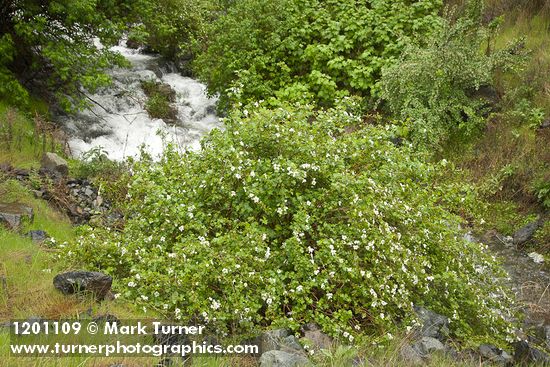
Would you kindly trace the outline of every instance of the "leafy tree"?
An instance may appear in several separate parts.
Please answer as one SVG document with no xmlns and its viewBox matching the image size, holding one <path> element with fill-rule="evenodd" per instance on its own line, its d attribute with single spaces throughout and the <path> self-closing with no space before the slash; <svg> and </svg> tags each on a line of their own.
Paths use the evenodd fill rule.
<svg viewBox="0 0 550 367">
<path fill-rule="evenodd" d="M 242 0 L 234 3 L 212 26 L 205 41 L 205 50 L 199 54 L 195 64 L 198 74 L 209 86 L 210 91 L 221 95 L 222 106 L 226 107 L 235 101 L 247 102 L 275 97 L 293 100 L 315 100 L 320 105 L 331 105 L 336 98 L 348 95 L 367 97 L 378 94 L 377 82 L 382 68 L 396 58 L 410 39 L 429 33 L 439 21 L 437 13 L 443 3 L 439 0 L 419 0 L 415 1 L 375 0 L 364 1 L 350 0 L 327 1 L 311 0 L 302 1 L 278 0 Z M 239 94 L 232 93 L 236 88 Z"/>
<path fill-rule="evenodd" d="M 93 90 L 108 83 L 109 79 L 103 72 L 106 67 L 123 63 L 122 58 L 107 49 L 116 42 L 120 34 L 121 21 L 130 8 L 128 4 L 110 0 L 58 0 L 54 1 L 32 0 L 7 0 L 2 2 L 0 12 L 0 96 L 8 101 L 21 105 L 28 103 L 29 90 L 38 93 L 52 92 L 64 108 L 72 107 L 70 102 L 78 104 L 83 98 L 83 90 Z M 96 39 L 100 41 L 104 47 L 98 47 Z"/>
</svg>

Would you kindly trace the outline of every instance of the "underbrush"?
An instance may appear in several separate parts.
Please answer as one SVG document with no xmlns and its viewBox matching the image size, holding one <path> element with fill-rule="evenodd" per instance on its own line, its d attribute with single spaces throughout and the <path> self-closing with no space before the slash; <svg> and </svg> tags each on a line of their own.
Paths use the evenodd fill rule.
<svg viewBox="0 0 550 367">
<path fill-rule="evenodd" d="M 243 115 L 236 111 L 226 121 L 226 131 L 213 131 L 203 142 L 201 152 L 180 154 L 169 150 L 159 163 L 144 161 L 135 163 L 127 198 L 131 216 L 122 232 L 99 228 L 85 230 L 79 239 L 65 248 L 62 259 L 110 273 L 120 280 L 116 287 L 121 297 L 148 311 L 153 310 L 169 318 L 183 321 L 198 320 L 223 333 L 246 333 L 259 328 L 285 326 L 295 330 L 304 323 L 316 322 L 340 340 L 349 342 L 366 336 L 382 341 L 390 339 L 397 328 L 415 325 L 411 304 L 422 305 L 451 317 L 454 335 L 461 339 L 471 337 L 497 339 L 506 337 L 508 325 L 493 310 L 509 311 L 507 293 L 494 282 L 500 271 L 479 245 L 463 241 L 458 233 L 459 211 L 474 213 L 477 203 L 471 187 L 445 180 L 446 162 L 434 165 L 424 162 L 408 148 L 394 146 L 390 140 L 394 131 L 364 125 L 354 113 L 358 106 L 344 104 L 333 110 L 316 111 L 310 106 L 290 106 L 273 110 L 260 107 Z M 183 284 L 192 285 L 182 292 Z M 356 127 L 352 133 L 344 128 Z"/>
</svg>

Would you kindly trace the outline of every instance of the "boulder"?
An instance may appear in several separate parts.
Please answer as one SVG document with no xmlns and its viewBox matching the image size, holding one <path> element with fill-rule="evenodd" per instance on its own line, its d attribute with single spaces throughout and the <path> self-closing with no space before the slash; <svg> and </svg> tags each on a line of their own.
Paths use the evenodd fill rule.
<svg viewBox="0 0 550 367">
<path fill-rule="evenodd" d="M 481 355 L 483 359 L 492 363 L 499 365 L 507 366 L 513 362 L 513 358 L 508 353 L 501 349 L 492 345 L 486 344 L 481 344 L 478 349 L 479 354 Z"/>
<path fill-rule="evenodd" d="M 535 348 L 531 347 L 529 343 L 525 341 L 519 341 L 514 344 L 514 360 L 516 364 L 525 365 L 550 366 L 550 356 L 547 354 Z"/>
<path fill-rule="evenodd" d="M 540 218 L 528 224 L 517 231 L 513 235 L 513 241 L 514 245 L 518 246 L 530 241 L 537 230 L 542 224 L 542 220 Z"/>
<path fill-rule="evenodd" d="M 295 367 L 306 366 L 311 365 L 309 361 L 305 356 L 297 354 L 290 353 L 283 351 L 277 350 L 274 350 L 263 353 L 260 358 L 260 367 Z"/>
<path fill-rule="evenodd" d="M 302 331 L 305 339 L 309 340 L 312 344 L 314 349 L 318 350 L 323 349 L 330 349 L 333 343 L 332 338 L 326 334 L 322 332 L 321 328 L 315 323 L 308 323 L 302 327 Z"/>
<path fill-rule="evenodd" d="M 292 335 L 290 330 L 286 329 L 277 329 L 264 332 L 256 341 L 259 346 L 260 353 L 264 353 L 273 350 L 279 350 L 291 353 L 296 353 L 304 355 L 306 354 L 302 346 L 294 335 Z"/>
<path fill-rule="evenodd" d="M 424 356 L 431 354 L 435 352 L 442 352 L 446 349 L 443 343 L 439 340 L 435 338 L 431 337 L 423 337 L 411 347 L 421 355 Z"/>
<path fill-rule="evenodd" d="M 112 283 L 112 277 L 99 272 L 81 271 L 72 271 L 56 275 L 53 280 L 53 283 L 56 288 L 64 294 L 67 295 L 84 292 L 93 292 L 98 300 L 104 300 L 110 291 Z"/>
<path fill-rule="evenodd" d="M 41 230 L 32 230 L 27 233 L 26 232 L 26 236 L 30 237 L 33 242 L 38 243 L 43 243 L 47 238 L 48 240 L 49 236 L 45 231 Z"/>
<path fill-rule="evenodd" d="M 291 335 L 290 330 L 286 329 L 277 329 L 273 330 L 269 330 L 265 332 L 259 337 L 259 341 L 260 353 L 264 353 L 273 350 L 280 350 L 282 342 L 285 338 Z"/>
<path fill-rule="evenodd" d="M 48 172 L 54 173 L 55 175 L 59 175 L 64 176 L 68 175 L 68 166 L 67 161 L 62 158 L 56 154 L 51 152 L 49 152 L 44 154 L 41 163 L 41 169 Z"/>
<path fill-rule="evenodd" d="M 31 222 L 33 221 L 34 217 L 33 209 L 25 205 L 16 203 L 6 204 L 0 203 L 0 223 L 4 223 L 9 228 L 15 230 L 19 228 L 24 220 L 27 219 Z"/>
<path fill-rule="evenodd" d="M 416 314 L 420 320 L 422 324 L 421 328 L 420 333 L 422 337 L 429 337 L 444 340 L 448 336 L 449 332 L 449 319 L 446 317 L 424 308 L 415 306 L 414 310 Z"/>
</svg>

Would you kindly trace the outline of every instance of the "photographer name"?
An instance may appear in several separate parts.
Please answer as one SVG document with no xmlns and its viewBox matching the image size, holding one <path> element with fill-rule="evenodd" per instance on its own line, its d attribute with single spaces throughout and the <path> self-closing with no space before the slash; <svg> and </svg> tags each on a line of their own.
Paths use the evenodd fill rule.
<svg viewBox="0 0 550 367">
<path fill-rule="evenodd" d="M 194 326 L 172 325 L 167 325 L 160 322 L 154 322 L 150 325 L 144 324 L 139 320 L 136 325 L 120 325 L 115 322 L 108 322 L 104 324 L 104 335 L 149 335 L 151 330 L 153 334 L 158 335 L 201 335 L 204 329 L 204 326 Z"/>
</svg>

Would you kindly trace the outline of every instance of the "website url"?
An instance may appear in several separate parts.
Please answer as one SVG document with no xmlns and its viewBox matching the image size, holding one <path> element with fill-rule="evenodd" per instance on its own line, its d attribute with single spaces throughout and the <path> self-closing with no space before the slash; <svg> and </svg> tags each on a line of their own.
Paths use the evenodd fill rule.
<svg viewBox="0 0 550 367">
<path fill-rule="evenodd" d="M 189 344 L 160 345 L 158 344 L 125 344 L 118 341 L 111 344 L 101 344 L 97 345 L 89 344 L 66 344 L 56 343 L 52 345 L 40 344 L 14 344 L 10 345 L 11 353 L 14 356 L 91 356 L 101 356 L 105 357 L 114 356 L 152 356 L 159 357 L 165 355 L 179 355 L 183 357 L 194 354 L 209 355 L 236 354 L 259 354 L 259 347 L 256 345 L 231 345 L 225 346 L 193 342 Z"/>
</svg>

